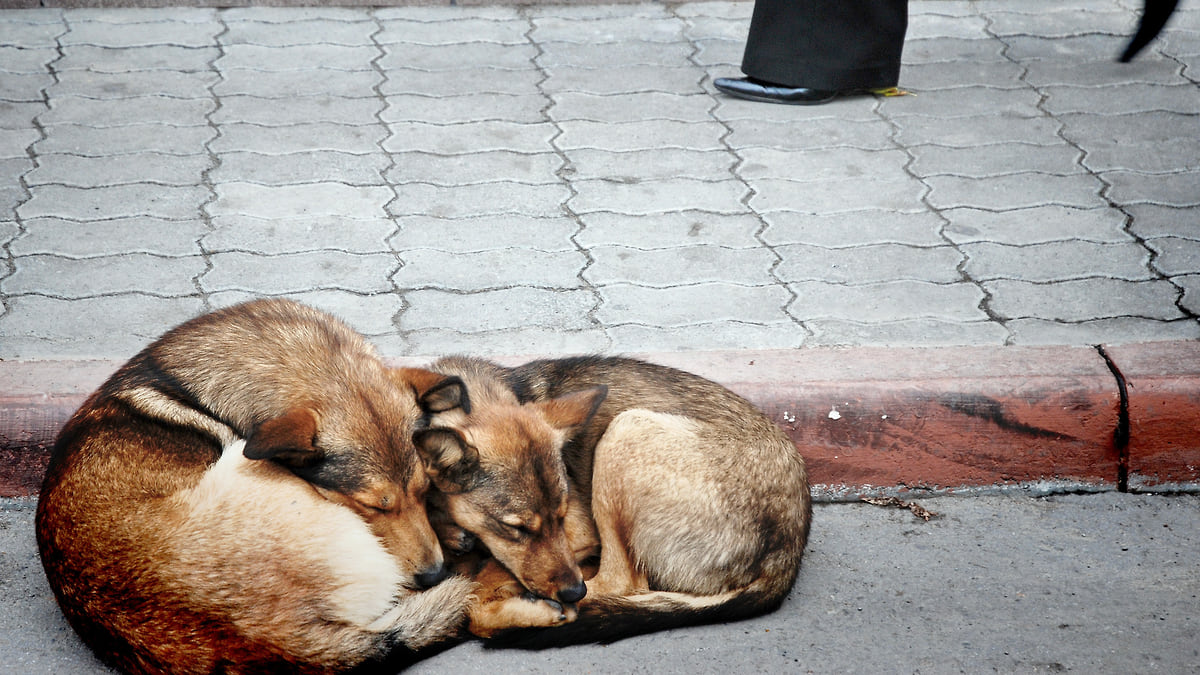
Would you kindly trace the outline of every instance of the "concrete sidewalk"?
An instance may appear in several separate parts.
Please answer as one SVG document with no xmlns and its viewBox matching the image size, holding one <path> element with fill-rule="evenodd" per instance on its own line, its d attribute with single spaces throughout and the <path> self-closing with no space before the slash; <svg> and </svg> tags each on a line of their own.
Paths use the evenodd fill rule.
<svg viewBox="0 0 1200 675">
<path fill-rule="evenodd" d="M 813 535 L 797 585 L 779 611 L 750 620 L 641 636 L 606 646 L 579 646 L 536 653 L 485 649 L 478 643 L 463 644 L 416 664 L 411 673 L 685 673 L 708 674 L 749 673 L 1189 673 L 1200 669 L 1200 650 L 1195 639 L 1200 626 L 1200 531 L 1196 527 L 1200 496 L 1171 497 L 1107 493 L 1040 498 L 1014 497 L 939 498 L 921 502 L 939 515 L 927 523 L 909 513 L 862 504 L 821 504 L 815 510 Z M 0 501 L 0 581 L 4 587 L 5 612 L 0 613 L 0 660 L 10 672 L 34 675 L 106 673 L 66 625 L 46 584 L 33 542 L 31 501 Z"/>
</svg>

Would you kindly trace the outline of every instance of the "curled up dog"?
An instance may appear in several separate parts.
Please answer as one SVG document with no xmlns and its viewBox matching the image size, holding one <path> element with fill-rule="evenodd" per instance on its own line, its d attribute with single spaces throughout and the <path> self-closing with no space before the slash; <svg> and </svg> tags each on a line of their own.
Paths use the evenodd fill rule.
<svg viewBox="0 0 1200 675">
<path fill-rule="evenodd" d="M 481 603 L 471 610 L 470 631 L 511 645 L 535 648 L 585 642 L 607 642 L 634 634 L 698 623 L 731 620 L 770 611 L 780 604 L 794 583 L 808 535 L 811 509 L 805 466 L 791 441 L 763 413 L 722 386 L 691 374 L 627 358 L 582 357 L 536 361 L 512 369 L 470 358 L 441 359 L 432 369 L 461 378 L 471 392 L 493 392 L 472 398 L 470 412 L 458 408 L 436 416 L 414 437 L 438 488 L 435 503 L 455 526 L 441 528 L 443 539 L 464 548 L 473 535 L 499 565 L 485 565 L 479 576 Z M 581 594 L 576 581 L 594 570 Z"/>
<path fill-rule="evenodd" d="M 285 300 L 265 300 L 235 306 L 193 319 L 166 333 L 119 369 L 70 419 L 56 442 L 36 513 L 36 532 L 45 571 L 65 616 L 83 639 L 105 662 L 131 673 L 332 672 L 382 658 L 394 649 L 417 649 L 457 633 L 475 585 L 462 577 L 447 577 L 442 553 L 423 506 L 429 480 L 410 439 L 428 417 L 466 400 L 459 379 L 419 369 L 388 370 L 360 335 L 326 314 Z"/>
</svg>

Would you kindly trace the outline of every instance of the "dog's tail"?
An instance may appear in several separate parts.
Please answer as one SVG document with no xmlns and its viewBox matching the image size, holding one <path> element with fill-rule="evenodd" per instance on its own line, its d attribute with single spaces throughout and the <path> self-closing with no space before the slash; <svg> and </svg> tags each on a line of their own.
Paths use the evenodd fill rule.
<svg viewBox="0 0 1200 675">
<path fill-rule="evenodd" d="M 536 649 L 588 643 L 611 643 L 630 636 L 692 625 L 738 620 L 772 611 L 780 605 L 791 585 L 780 589 L 780 584 L 759 580 L 746 587 L 715 595 L 697 595 L 674 592 L 654 591 L 628 596 L 588 596 L 579 603 L 577 620 L 554 628 L 519 629 L 502 632 L 487 643 L 489 647 Z"/>
</svg>

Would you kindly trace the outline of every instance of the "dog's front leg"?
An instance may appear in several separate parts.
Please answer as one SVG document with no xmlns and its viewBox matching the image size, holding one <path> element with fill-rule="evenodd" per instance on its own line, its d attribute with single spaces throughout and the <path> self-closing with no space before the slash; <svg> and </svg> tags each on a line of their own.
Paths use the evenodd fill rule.
<svg viewBox="0 0 1200 675">
<path fill-rule="evenodd" d="M 475 576 L 475 580 L 480 586 L 477 596 L 479 601 L 468 609 L 469 620 L 468 630 L 477 637 L 490 638 L 505 630 L 521 628 L 551 627 L 574 621 L 577 616 L 575 607 L 529 595 L 522 585 L 502 566 L 493 559 L 489 559 Z"/>
</svg>

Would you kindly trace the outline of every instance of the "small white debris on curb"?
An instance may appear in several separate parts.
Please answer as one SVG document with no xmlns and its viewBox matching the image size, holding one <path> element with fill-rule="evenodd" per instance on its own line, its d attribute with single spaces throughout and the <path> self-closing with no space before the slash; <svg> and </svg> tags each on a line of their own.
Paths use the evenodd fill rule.
<svg viewBox="0 0 1200 675">
<path fill-rule="evenodd" d="M 837 411 L 836 407 L 833 407 L 828 414 L 829 419 L 836 420 L 841 419 L 841 413 Z"/>
</svg>

